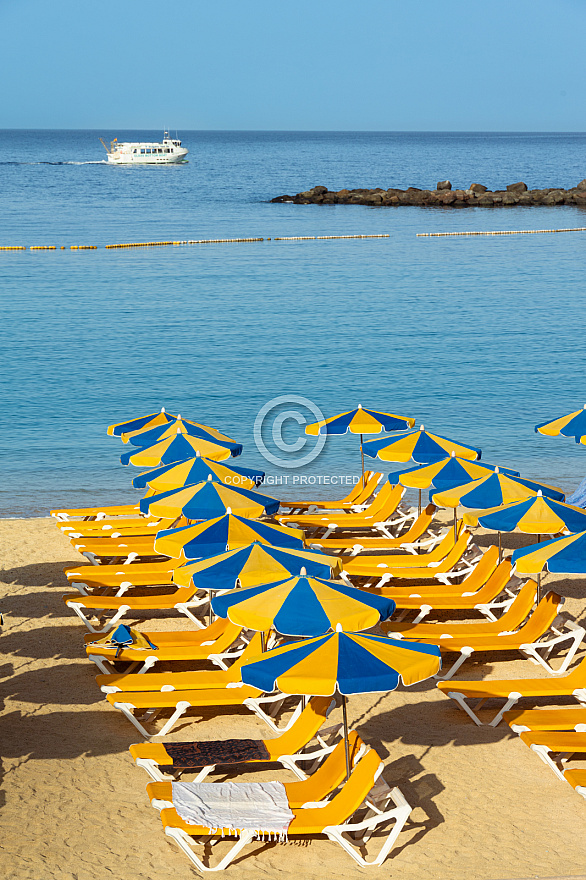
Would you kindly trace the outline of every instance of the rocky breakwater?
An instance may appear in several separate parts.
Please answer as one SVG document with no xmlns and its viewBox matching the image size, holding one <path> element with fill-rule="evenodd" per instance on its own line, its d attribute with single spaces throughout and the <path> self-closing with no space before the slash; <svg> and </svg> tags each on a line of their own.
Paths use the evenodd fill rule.
<svg viewBox="0 0 586 880">
<path fill-rule="evenodd" d="M 271 199 L 273 203 L 291 202 L 297 204 L 355 204 L 373 207 L 393 207 L 406 206 L 450 208 L 481 207 L 543 206 L 576 205 L 586 207 L 586 178 L 571 189 L 551 188 L 529 190 L 525 183 L 519 182 L 507 186 L 505 190 L 490 191 L 486 186 L 476 183 L 471 184 L 468 189 L 452 189 L 452 184 L 447 180 L 438 183 L 435 189 L 428 190 L 411 187 L 405 190 L 390 188 L 361 189 L 330 191 L 324 186 L 315 186 L 310 190 L 293 195 L 284 195 Z"/>
</svg>

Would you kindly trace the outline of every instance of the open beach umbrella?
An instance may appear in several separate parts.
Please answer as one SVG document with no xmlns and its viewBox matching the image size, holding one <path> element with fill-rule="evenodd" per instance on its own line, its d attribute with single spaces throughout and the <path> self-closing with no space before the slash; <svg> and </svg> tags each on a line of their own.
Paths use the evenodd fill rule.
<svg viewBox="0 0 586 880">
<path fill-rule="evenodd" d="M 278 510 L 280 503 L 277 499 L 242 487 L 225 485 L 221 482 L 214 482 L 211 473 L 207 480 L 192 485 L 188 485 L 142 499 L 139 503 L 140 513 L 169 518 L 184 516 L 189 520 L 201 520 L 210 519 L 221 515 L 229 509 L 236 514 L 250 518 L 257 518 L 265 514 L 275 514 Z"/>
<path fill-rule="evenodd" d="M 419 429 L 394 434 L 394 436 L 368 441 L 364 445 L 364 454 L 385 461 L 407 462 L 412 460 L 420 464 L 429 464 L 440 461 L 453 453 L 459 458 L 473 461 L 481 459 L 481 449 L 467 446 L 444 437 L 428 432 L 422 424 Z"/>
<path fill-rule="evenodd" d="M 144 430 L 167 424 L 176 420 L 176 416 L 166 413 L 164 407 L 159 412 L 146 415 L 110 425 L 107 429 L 107 434 L 111 436 L 122 436 L 123 433 L 131 433 L 135 431 Z"/>
<path fill-rule="evenodd" d="M 238 585 L 244 588 L 254 587 L 287 579 L 303 567 L 309 575 L 327 579 L 341 570 L 342 562 L 341 558 L 319 552 L 296 548 L 284 548 L 267 545 L 256 541 L 245 546 L 236 548 L 217 555 L 182 565 L 174 570 L 173 581 L 180 586 L 187 586 L 192 582 L 198 589 L 215 590 L 233 590 Z"/>
<path fill-rule="evenodd" d="M 514 477 L 501 473 L 497 467 L 493 472 L 484 477 L 456 487 L 440 488 L 429 495 L 431 501 L 441 507 L 452 507 L 454 511 L 454 529 L 456 529 L 457 509 L 459 505 L 469 508 L 491 508 L 506 504 L 510 504 L 521 501 L 541 493 L 557 500 L 563 501 L 565 496 L 563 492 L 555 487 L 518 477 Z"/>
<path fill-rule="evenodd" d="M 362 475 L 364 475 L 363 435 L 368 434 L 378 434 L 384 431 L 393 431 L 413 427 L 415 419 L 408 417 L 403 417 L 388 413 L 384 413 L 364 408 L 360 405 L 355 409 L 306 426 L 305 432 L 310 435 L 327 434 L 341 435 L 349 432 L 360 435 L 360 440 L 362 467 Z"/>
<path fill-rule="evenodd" d="M 575 533 L 586 529 L 586 512 L 579 508 L 545 497 L 540 492 L 538 495 L 519 502 L 499 506 L 481 511 L 474 511 L 464 514 L 464 523 L 473 526 L 477 526 L 501 532 L 508 532 L 518 529 L 525 534 L 548 534 L 555 535 L 565 530 Z"/>
<path fill-rule="evenodd" d="M 160 492 L 207 480 L 210 475 L 214 481 L 251 489 L 261 484 L 264 478 L 264 472 L 259 469 L 255 469 L 229 464 L 223 464 L 210 459 L 202 458 L 198 452 L 196 456 L 180 462 L 173 462 L 140 474 L 133 479 L 132 484 L 137 490 L 148 486 Z"/>
<path fill-rule="evenodd" d="M 158 531 L 155 539 L 154 548 L 156 552 L 174 558 L 199 559 L 219 554 L 235 548 L 245 546 L 257 541 L 263 544 L 287 548 L 304 549 L 304 534 L 302 530 L 245 518 L 228 512 L 222 516 L 191 525 Z"/>
<path fill-rule="evenodd" d="M 527 534 L 537 534 L 539 542 L 542 534 L 556 535 L 566 529 L 571 532 L 577 532 L 586 529 L 586 512 L 573 506 L 545 497 L 539 491 L 538 495 L 519 502 L 502 505 L 481 511 L 472 511 L 463 515 L 464 523 L 473 527 L 479 526 L 498 532 L 499 538 L 499 560 L 501 556 L 501 533 L 517 530 Z"/>
<path fill-rule="evenodd" d="M 459 486 L 437 490 L 430 494 L 430 500 L 442 507 L 451 507 L 455 508 L 460 505 L 469 508 L 490 508 L 525 500 L 533 496 L 537 496 L 540 491 L 543 495 L 558 501 L 563 501 L 565 497 L 563 492 L 557 488 L 540 482 L 512 476 L 502 473 L 497 467 L 495 471 L 481 478 Z"/>
<path fill-rule="evenodd" d="M 123 465 L 133 464 L 137 467 L 154 468 L 164 464 L 174 463 L 193 457 L 199 452 L 202 457 L 219 461 L 225 461 L 238 453 L 221 444 L 188 435 L 184 433 L 176 433 L 171 437 L 157 443 L 150 447 L 126 450 L 119 459 Z"/>
<path fill-rule="evenodd" d="M 539 574 L 545 570 L 552 573 L 579 574 L 586 574 L 586 530 L 578 533 L 552 539 L 531 546 L 518 549 L 513 552 L 511 560 L 518 574 Z"/>
<path fill-rule="evenodd" d="M 406 488 L 417 488 L 419 492 L 419 512 L 421 512 L 421 493 L 422 489 L 434 488 L 460 485 L 486 476 L 489 471 L 494 473 L 496 466 L 484 463 L 475 462 L 460 458 L 453 454 L 436 462 L 428 465 L 416 465 L 393 472 L 388 475 L 388 480 L 391 485 L 400 484 Z M 519 476 L 518 472 L 508 469 L 499 468 L 500 471 L 512 476 Z"/>
<path fill-rule="evenodd" d="M 173 422 L 130 434 L 122 434 L 123 442 L 143 448 L 149 447 L 178 433 L 185 434 L 225 446 L 233 451 L 233 455 L 239 455 L 242 451 L 242 445 L 213 428 L 183 419 L 179 417 Z"/>
<path fill-rule="evenodd" d="M 537 598 L 540 599 L 541 587 L 541 573 L 545 570 L 552 573 L 577 574 L 586 574 L 586 530 L 578 533 L 541 542 L 530 547 L 520 548 L 513 552 L 511 561 L 517 574 L 537 574 L 538 590 Z"/>
<path fill-rule="evenodd" d="M 238 589 L 215 597 L 212 601 L 213 610 L 220 617 L 228 617 L 234 624 L 263 633 L 273 628 L 282 635 L 296 637 L 313 637 L 323 635 L 339 626 L 344 630 L 360 631 L 368 629 L 389 618 L 395 609 L 395 602 L 385 597 L 326 579 L 308 576 L 303 567 L 301 574 L 279 582 L 263 584 L 247 589 Z"/>
<path fill-rule="evenodd" d="M 535 432 L 548 436 L 558 436 L 560 435 L 572 437 L 578 442 L 586 436 L 586 404 L 582 409 L 569 414 L 535 426 Z"/>
<path fill-rule="evenodd" d="M 441 666 L 440 648 L 420 643 L 408 643 L 404 641 L 352 632 L 344 633 L 338 626 L 335 633 L 274 649 L 244 665 L 241 670 L 242 681 L 265 692 L 270 692 L 277 688 L 287 694 L 332 696 L 336 691 L 342 694 L 347 775 L 350 771 L 349 760 L 346 697 L 352 694 L 386 692 L 396 689 L 400 681 L 407 686 L 420 682 L 437 673 Z"/>
</svg>

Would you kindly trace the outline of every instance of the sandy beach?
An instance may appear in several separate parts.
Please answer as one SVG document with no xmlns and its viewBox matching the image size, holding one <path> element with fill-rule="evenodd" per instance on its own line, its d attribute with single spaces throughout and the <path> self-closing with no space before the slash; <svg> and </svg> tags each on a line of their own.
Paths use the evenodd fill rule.
<svg viewBox="0 0 586 880">
<path fill-rule="evenodd" d="M 168 877 L 183 880 L 197 875 L 184 856 L 165 839 L 158 813 L 150 807 L 145 791 L 147 776 L 134 766 L 127 747 L 141 738 L 125 718 L 108 705 L 93 679 L 98 669 L 84 658 L 82 625 L 60 600 L 68 586 L 62 568 L 80 558 L 50 519 L 0 520 L 3 630 L 0 636 L 3 705 L 0 718 L 2 765 L 0 875 L 8 880 L 105 880 L 149 880 Z M 562 782 L 503 723 L 497 729 L 476 727 L 439 692 L 432 681 L 410 689 L 349 699 L 350 722 L 385 761 L 384 780 L 400 787 L 413 809 L 411 819 L 381 869 L 362 869 L 329 840 L 282 844 L 255 842 L 227 871 L 228 878 L 276 877 L 280 878 L 367 877 L 433 878 L 437 880 L 519 880 L 523 878 L 586 877 L 586 802 Z M 235 713 L 186 718 L 169 736 L 174 740 L 267 736 L 269 728 L 246 710 Z M 546 673 L 522 658 L 511 655 L 488 664 L 468 661 L 456 677 L 532 677 Z M 547 583 L 567 597 L 566 611 L 580 621 L 586 612 L 585 580 L 549 577 Z M 133 622 L 142 629 L 190 628 L 185 618 L 158 616 Z M 247 774 L 247 779 L 292 779 L 286 770 Z"/>
</svg>

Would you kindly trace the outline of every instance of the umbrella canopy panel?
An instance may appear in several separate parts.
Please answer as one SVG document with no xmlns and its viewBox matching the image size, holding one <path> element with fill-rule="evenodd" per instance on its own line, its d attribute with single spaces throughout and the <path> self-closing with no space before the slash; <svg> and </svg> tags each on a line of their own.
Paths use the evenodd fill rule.
<svg viewBox="0 0 586 880">
<path fill-rule="evenodd" d="M 430 464 L 444 459 L 453 452 L 457 457 L 472 461 L 481 459 L 481 450 L 426 431 L 422 424 L 419 429 L 398 433 L 392 436 L 365 442 L 363 448 L 366 455 L 386 461 L 406 462 L 413 460 L 420 464 Z"/>
<path fill-rule="evenodd" d="M 180 586 L 188 586 L 191 582 L 200 589 L 213 590 L 234 589 L 238 581 L 241 587 L 252 587 L 284 580 L 304 568 L 310 575 L 327 579 L 340 570 L 342 563 L 338 557 L 331 557 L 319 552 L 291 548 L 287 549 L 262 544 L 257 541 L 246 546 L 181 566 L 174 570 L 173 581 Z"/>
<path fill-rule="evenodd" d="M 287 548 L 304 549 L 304 534 L 302 530 L 265 522 L 252 520 L 230 513 L 192 525 L 166 530 L 161 530 L 157 533 L 154 546 L 155 552 L 175 558 L 199 559 L 216 555 L 257 541 L 263 544 Z"/>
<path fill-rule="evenodd" d="M 224 594 L 213 599 L 212 606 L 215 613 L 249 629 L 264 632 L 272 628 L 283 635 L 303 637 L 319 636 L 338 627 L 344 630 L 363 630 L 368 629 L 389 618 L 395 609 L 394 600 L 331 581 L 313 577 L 299 576 L 280 582 Z"/>
<path fill-rule="evenodd" d="M 274 649 L 244 665 L 241 670 L 243 682 L 266 692 L 279 688 L 283 693 L 329 696 L 337 690 L 344 695 L 377 692 L 386 692 L 396 689 L 401 681 L 406 685 L 416 684 L 437 673 L 441 666 L 440 648 L 420 643 L 414 643 L 358 633 L 346 633 L 338 631 L 329 635 Z"/>
</svg>

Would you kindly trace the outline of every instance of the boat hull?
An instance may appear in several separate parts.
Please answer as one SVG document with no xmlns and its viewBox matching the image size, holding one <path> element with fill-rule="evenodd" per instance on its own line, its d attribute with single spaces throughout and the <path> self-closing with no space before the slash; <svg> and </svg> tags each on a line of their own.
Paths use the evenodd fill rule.
<svg viewBox="0 0 586 880">
<path fill-rule="evenodd" d="M 186 150 L 172 154 L 148 155 L 129 153 L 111 153 L 107 155 L 108 163 L 116 165 L 157 165 L 180 164 L 188 161 L 185 157 L 189 151 Z"/>
</svg>

